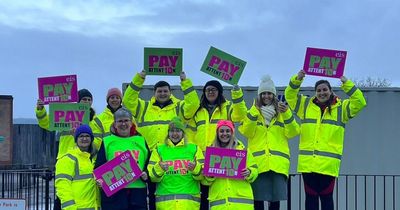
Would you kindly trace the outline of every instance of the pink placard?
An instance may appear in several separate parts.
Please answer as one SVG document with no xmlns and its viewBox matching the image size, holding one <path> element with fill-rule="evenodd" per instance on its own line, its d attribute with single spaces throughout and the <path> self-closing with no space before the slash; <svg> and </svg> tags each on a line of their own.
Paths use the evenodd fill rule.
<svg viewBox="0 0 400 210">
<path fill-rule="evenodd" d="M 38 78 L 38 82 L 39 98 L 46 104 L 57 102 L 78 102 L 77 75 L 63 75 L 65 76 L 46 77 Z"/>
<path fill-rule="evenodd" d="M 93 173 L 96 179 L 102 179 L 102 188 L 106 195 L 109 197 L 120 190 L 124 188 L 125 186 L 139 178 L 142 172 L 137 164 L 136 160 L 132 156 L 131 152 L 125 151 L 113 159 L 109 161 L 101 166 L 95 169 Z"/>
<path fill-rule="evenodd" d="M 326 77 L 340 78 L 344 74 L 345 63 L 347 52 L 345 51 L 334 50 L 324 49 L 312 48 L 308 47 L 306 51 L 305 61 L 303 68 L 307 75 L 312 75 Z"/>
<path fill-rule="evenodd" d="M 247 152 L 246 150 L 224 149 L 223 148 L 207 147 L 205 155 L 205 162 L 203 172 L 204 176 L 209 176 L 229 178 L 240 179 L 245 179 L 241 175 L 241 171 L 246 168 L 246 162 Z"/>
</svg>

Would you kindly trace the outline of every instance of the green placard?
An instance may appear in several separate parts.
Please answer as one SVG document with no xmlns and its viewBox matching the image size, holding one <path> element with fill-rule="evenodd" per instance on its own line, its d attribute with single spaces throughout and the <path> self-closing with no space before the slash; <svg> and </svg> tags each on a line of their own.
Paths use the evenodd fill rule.
<svg viewBox="0 0 400 210">
<path fill-rule="evenodd" d="M 218 79 L 226 82 L 233 85 L 237 84 L 244 69 L 246 64 L 246 62 L 240 59 L 220 50 L 216 48 L 211 46 L 206 58 L 201 68 L 201 71 L 206 73 Z"/>
<path fill-rule="evenodd" d="M 79 103 L 51 103 L 49 106 L 49 119 L 50 123 L 49 130 L 54 131 L 69 131 L 78 127 L 82 124 L 88 124 L 89 122 L 90 108 L 89 104 Z"/>
<path fill-rule="evenodd" d="M 147 75 L 152 75 L 175 76 L 179 76 L 182 71 L 182 64 L 183 50 L 180 48 L 144 48 L 144 69 Z"/>
</svg>

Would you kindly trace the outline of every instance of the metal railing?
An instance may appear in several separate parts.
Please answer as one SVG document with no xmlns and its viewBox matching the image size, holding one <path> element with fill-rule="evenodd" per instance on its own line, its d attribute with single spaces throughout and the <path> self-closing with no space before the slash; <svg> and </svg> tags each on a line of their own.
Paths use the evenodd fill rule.
<svg viewBox="0 0 400 210">
<path fill-rule="evenodd" d="M 337 178 L 334 194 L 335 209 L 340 210 L 400 210 L 400 175 L 356 175 L 342 174 Z M 30 169 L 26 170 L 0 170 L 0 174 L 1 198 L 25 199 L 28 210 L 47 210 L 51 209 L 54 201 L 54 172 L 47 169 Z M 303 182 L 300 174 L 291 174 L 288 183 L 288 201 L 281 202 L 281 209 L 294 210 L 304 210 L 304 202 L 305 198 Z"/>
<path fill-rule="evenodd" d="M 400 210 L 400 175 L 359 175 L 341 174 L 336 181 L 336 184 L 333 196 L 334 200 L 335 209 L 340 210 Z M 291 174 L 288 186 L 288 200 L 286 205 L 288 210 L 304 210 L 305 194 L 303 181 L 300 174 Z"/>
<path fill-rule="evenodd" d="M 0 188 L 1 198 L 6 199 L 8 198 L 13 199 L 24 199 L 28 210 L 47 210 L 51 209 L 52 204 L 54 200 L 54 187 L 52 179 L 54 174 L 52 171 L 45 169 L 31 169 L 27 170 L 22 169 L 20 170 L 0 170 Z"/>
</svg>

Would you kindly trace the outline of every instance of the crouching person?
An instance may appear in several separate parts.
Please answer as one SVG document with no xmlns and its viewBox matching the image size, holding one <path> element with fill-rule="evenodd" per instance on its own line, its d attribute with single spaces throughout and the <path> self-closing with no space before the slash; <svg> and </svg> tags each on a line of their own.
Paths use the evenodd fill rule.
<svg viewBox="0 0 400 210">
<path fill-rule="evenodd" d="M 159 145 L 153 150 L 148 167 L 149 175 L 152 181 L 156 183 L 156 209 L 161 210 L 173 209 L 186 210 L 195 210 L 200 208 L 200 181 L 203 178 L 202 171 L 204 160 L 203 153 L 197 145 L 191 143 L 187 143 L 184 133 L 185 127 L 179 117 L 174 117 L 169 124 L 168 135 L 164 144 Z"/>
</svg>

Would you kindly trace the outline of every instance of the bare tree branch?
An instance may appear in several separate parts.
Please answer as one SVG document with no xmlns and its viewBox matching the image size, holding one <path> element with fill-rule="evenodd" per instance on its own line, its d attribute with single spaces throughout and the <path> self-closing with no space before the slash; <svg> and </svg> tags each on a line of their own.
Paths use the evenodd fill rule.
<svg viewBox="0 0 400 210">
<path fill-rule="evenodd" d="M 384 78 L 374 78 L 369 76 L 365 79 L 360 79 L 354 78 L 356 79 L 350 79 L 354 82 L 357 87 L 389 87 L 391 86 L 391 82 L 388 79 Z"/>
</svg>

